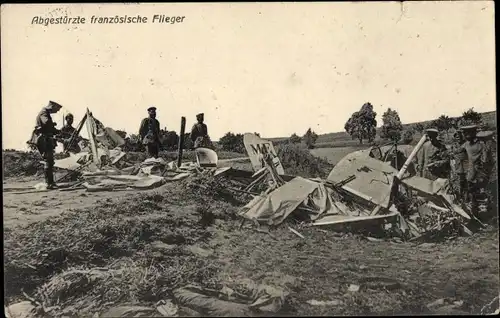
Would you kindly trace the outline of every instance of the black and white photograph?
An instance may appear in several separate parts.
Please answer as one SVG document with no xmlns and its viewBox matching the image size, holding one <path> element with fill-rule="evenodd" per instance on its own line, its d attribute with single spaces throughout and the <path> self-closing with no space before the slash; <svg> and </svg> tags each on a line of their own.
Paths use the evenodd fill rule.
<svg viewBox="0 0 500 318">
<path fill-rule="evenodd" d="M 494 1 L 336 1 L 332 2 L 13 3 L 1 4 L 1 88 L 2 120 L 4 316 L 11 318 L 78 317 L 166 317 L 476 315 L 499 315 L 500 295 L 495 34 Z"/>
</svg>

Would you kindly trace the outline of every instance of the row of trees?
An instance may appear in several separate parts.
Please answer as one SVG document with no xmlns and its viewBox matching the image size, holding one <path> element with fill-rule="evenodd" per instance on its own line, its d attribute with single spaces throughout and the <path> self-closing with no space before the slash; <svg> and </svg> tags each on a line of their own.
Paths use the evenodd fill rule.
<svg viewBox="0 0 500 318">
<path fill-rule="evenodd" d="M 433 127 L 441 131 L 448 133 L 451 129 L 455 129 L 460 126 L 473 124 L 482 125 L 483 123 L 481 115 L 472 108 L 466 111 L 459 118 L 452 118 L 445 115 L 442 115 L 435 120 L 425 123 L 419 123 L 407 125 L 404 127 L 396 110 L 389 108 L 382 115 L 382 126 L 380 130 L 380 137 L 385 140 L 389 140 L 393 142 L 401 142 L 407 144 L 413 140 L 414 132 L 422 133 L 426 128 Z M 377 122 L 376 118 L 377 114 L 374 110 L 373 105 L 369 102 L 362 105 L 359 111 L 353 113 L 345 124 L 344 129 L 353 139 L 357 139 L 361 145 L 365 139 L 370 143 L 374 141 L 377 133 Z M 219 150 L 242 153 L 245 153 L 243 138 L 243 134 L 236 134 L 228 131 L 218 142 L 218 146 Z M 303 143 L 310 149 L 314 148 L 317 140 L 318 136 L 310 127 L 301 138 L 296 132 L 283 142 L 290 143 Z M 174 150 L 178 148 L 179 136 L 175 131 L 169 131 L 162 129 L 160 133 L 161 150 Z M 125 150 L 130 151 L 143 151 L 144 147 L 138 135 L 133 134 L 129 135 L 124 131 L 116 131 L 120 136 L 126 140 Z M 184 149 L 190 149 L 193 145 L 189 133 L 184 134 Z"/>
<path fill-rule="evenodd" d="M 435 120 L 425 123 L 427 124 L 419 123 L 408 125 L 404 129 L 397 111 L 390 108 L 382 115 L 383 124 L 380 130 L 380 138 L 394 142 L 410 143 L 413 139 L 414 132 L 422 133 L 426 129 L 432 127 L 447 133 L 452 129 L 456 129 L 461 126 L 474 124 L 484 126 L 481 115 L 472 108 L 464 112 L 461 117 L 453 118 L 442 115 Z M 373 142 L 376 136 L 376 128 L 377 124 L 376 117 L 377 113 L 373 110 L 373 106 L 369 103 L 365 103 L 360 110 L 352 114 L 345 125 L 345 131 L 354 139 L 358 139 L 361 145 L 365 139 L 369 142 Z"/>
<path fill-rule="evenodd" d="M 221 150 L 233 152 L 244 153 L 246 151 L 244 147 L 243 138 L 243 134 L 236 134 L 229 132 L 221 138 L 218 143 Z M 300 137 L 295 133 L 291 135 L 292 136 L 283 142 L 296 144 L 299 143 L 303 143 L 310 149 L 314 148 L 314 146 L 317 140 L 318 136 L 310 127 L 302 137 Z M 256 135 L 260 137 L 260 133 L 253 133 Z"/>
</svg>

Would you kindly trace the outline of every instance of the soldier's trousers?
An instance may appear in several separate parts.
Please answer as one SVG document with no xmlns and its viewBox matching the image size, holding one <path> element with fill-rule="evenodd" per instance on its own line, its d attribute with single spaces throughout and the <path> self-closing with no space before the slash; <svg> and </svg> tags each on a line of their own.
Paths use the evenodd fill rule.
<svg viewBox="0 0 500 318">
<path fill-rule="evenodd" d="M 47 151 L 46 151 L 42 154 L 44 159 L 44 168 L 45 180 L 48 185 L 51 185 L 55 183 L 54 180 L 53 167 L 54 169 L 54 150 L 49 150 Z"/>
<path fill-rule="evenodd" d="M 472 182 L 468 181 L 467 184 L 467 190 L 470 202 L 471 211 L 474 216 L 479 217 L 479 212 L 483 212 L 487 209 L 488 203 L 488 197 L 486 191 L 485 191 L 483 182 Z"/>
<path fill-rule="evenodd" d="M 150 157 L 157 158 L 158 158 L 159 154 L 159 144 L 155 143 L 148 143 L 147 146 L 148 153 Z"/>
</svg>

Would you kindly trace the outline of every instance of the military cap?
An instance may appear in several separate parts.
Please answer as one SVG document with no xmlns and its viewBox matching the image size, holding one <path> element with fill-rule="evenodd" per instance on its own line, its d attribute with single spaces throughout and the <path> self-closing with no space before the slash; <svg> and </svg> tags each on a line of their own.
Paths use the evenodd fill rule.
<svg viewBox="0 0 500 318">
<path fill-rule="evenodd" d="M 428 133 L 432 133 L 436 134 L 440 132 L 436 129 L 434 128 L 429 128 L 424 130 L 426 131 L 424 132 Z"/>
<path fill-rule="evenodd" d="M 486 138 L 490 137 L 494 135 L 494 131 L 481 131 L 477 133 L 477 137 L 480 138 Z"/>
<path fill-rule="evenodd" d="M 65 118 L 74 118 L 73 114 L 69 113 L 65 115 Z"/>
<path fill-rule="evenodd" d="M 468 126 L 464 126 L 460 127 L 460 130 L 465 131 L 473 131 L 477 130 L 478 127 L 475 125 L 470 125 Z"/>
<path fill-rule="evenodd" d="M 204 113 L 200 113 L 196 115 L 197 119 L 199 117 L 203 117 L 204 115 Z"/>
<path fill-rule="evenodd" d="M 48 106 L 53 108 L 57 108 L 61 109 L 62 107 L 63 106 L 58 103 L 53 101 L 49 101 L 49 105 Z"/>
<path fill-rule="evenodd" d="M 147 110 L 148 112 L 151 111 L 156 111 L 157 108 L 153 106 L 151 108 L 150 106 Z"/>
</svg>

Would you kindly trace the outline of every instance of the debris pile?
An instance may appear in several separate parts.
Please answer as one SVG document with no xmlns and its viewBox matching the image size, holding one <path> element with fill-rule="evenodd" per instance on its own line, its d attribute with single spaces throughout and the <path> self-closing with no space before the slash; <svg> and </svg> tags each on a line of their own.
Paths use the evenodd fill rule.
<svg viewBox="0 0 500 318">
<path fill-rule="evenodd" d="M 326 180 L 287 176 L 278 173 L 277 168 L 282 164 L 275 162 L 276 157 L 272 152 L 256 153 L 257 160 L 263 168 L 254 167 L 256 173 L 248 177 L 244 187 L 240 186 L 239 191 L 249 194 L 253 197 L 239 212 L 242 217 L 255 223 L 270 226 L 279 225 L 290 216 L 301 221 L 305 221 L 315 226 L 329 227 L 333 229 L 355 224 L 366 228 L 379 227 L 380 231 L 406 239 L 428 239 L 443 236 L 469 235 L 473 233 L 468 226 L 472 217 L 463 208 L 454 203 L 447 190 L 449 183 L 447 179 L 438 179 L 434 181 L 408 174 L 408 167 L 413 165 L 413 159 L 419 147 L 413 150 L 404 148 L 400 155 L 407 161 L 400 165 L 386 155 L 379 155 L 382 160 L 374 158 L 373 149 L 354 152 L 348 155 L 335 166 Z M 236 176 L 234 171 L 227 170 L 220 174 Z M 257 186 L 261 186 L 261 191 L 257 192 L 250 191 Z"/>
</svg>

